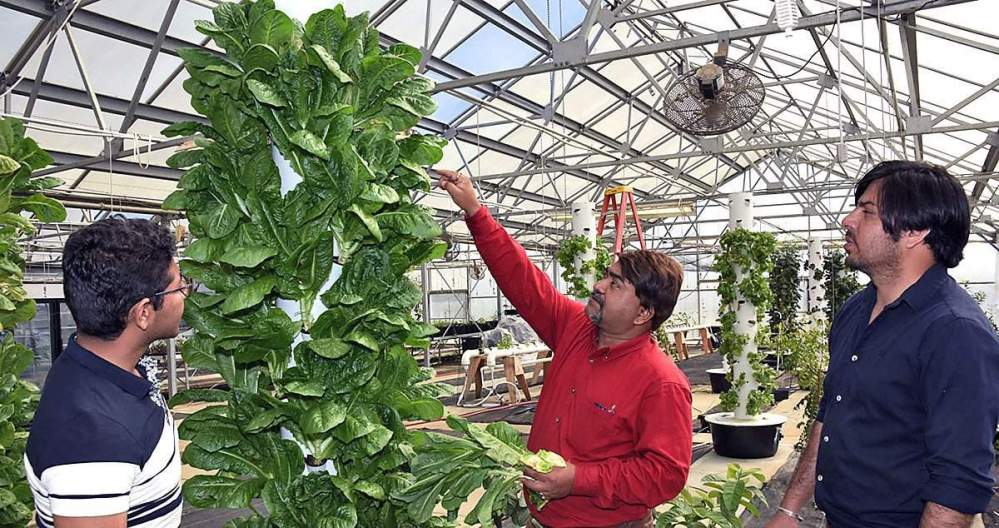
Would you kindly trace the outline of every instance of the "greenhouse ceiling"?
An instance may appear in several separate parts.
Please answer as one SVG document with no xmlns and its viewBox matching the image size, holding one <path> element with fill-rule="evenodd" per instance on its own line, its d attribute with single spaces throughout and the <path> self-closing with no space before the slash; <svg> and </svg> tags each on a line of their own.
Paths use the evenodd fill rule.
<svg viewBox="0 0 999 528">
<path fill-rule="evenodd" d="M 651 244 L 677 251 L 710 251 L 727 222 L 726 193 L 756 191 L 759 226 L 791 239 L 840 237 L 838 224 L 853 202 L 851 185 L 871 165 L 885 159 L 921 159 L 943 165 L 964 182 L 973 205 L 975 239 L 995 243 L 999 199 L 995 172 L 999 153 L 999 35 L 989 32 L 999 13 L 998 3 L 981 0 L 795 0 L 800 14 L 796 30 L 786 33 L 779 28 L 773 0 L 350 0 L 344 4 L 349 15 L 367 11 L 386 45 L 402 41 L 425 50 L 421 71 L 437 83 L 437 112 L 419 124 L 421 131 L 451 139 L 440 167 L 458 168 L 472 176 L 485 200 L 520 238 L 549 248 L 566 236 L 568 205 L 581 200 L 599 204 L 606 189 L 627 184 L 644 210 L 678 213 L 645 215 Z M 66 182 L 53 193 L 77 210 L 72 222 L 43 229 L 35 249 L 58 247 L 58 240 L 74 227 L 112 211 L 161 215 L 160 201 L 175 188 L 179 173 L 164 162 L 185 140 L 164 138 L 159 131 L 172 122 L 198 119 L 181 84 L 187 77 L 176 50 L 198 46 L 221 53 L 195 30 L 195 20 L 210 19 L 214 0 L 0 0 L 3 114 L 27 119 L 32 137 L 53 154 L 57 165 L 38 171 Z M 728 61 L 751 70 L 762 82 L 766 96 L 749 123 L 722 135 L 696 136 L 680 131 L 667 116 L 667 103 L 676 80 L 708 62 L 727 43 Z M 419 198 L 435 210 L 456 237 L 464 234 L 459 215 L 446 197 L 436 191 Z M 296 2 L 297 17 L 338 2 Z"/>
</svg>

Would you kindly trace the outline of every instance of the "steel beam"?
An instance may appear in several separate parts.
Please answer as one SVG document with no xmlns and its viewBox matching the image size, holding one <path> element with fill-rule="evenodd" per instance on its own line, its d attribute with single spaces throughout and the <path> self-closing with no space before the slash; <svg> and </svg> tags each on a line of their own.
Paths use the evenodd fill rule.
<svg viewBox="0 0 999 528">
<path fill-rule="evenodd" d="M 116 173 L 177 182 L 184 171 L 171 168 L 151 165 L 145 167 L 133 162 L 121 161 L 114 161 L 111 168 Z M 56 165 L 77 164 L 77 168 L 81 168 L 78 164 L 82 162 L 87 162 L 87 167 L 96 170 L 107 170 L 108 157 L 102 157 L 99 161 L 94 157 L 56 151 L 49 151 L 53 158 Z M 102 162 L 105 166 L 101 167 Z"/>
<path fill-rule="evenodd" d="M 718 41 L 718 33 L 684 38 L 648 45 L 588 55 L 581 60 L 562 64 L 547 63 L 490 73 L 469 78 L 443 83 L 437 87 L 441 90 L 451 90 L 486 83 L 602 63 L 699 46 L 711 45 Z M 924 6 L 928 9 L 966 3 L 975 0 L 937 0 L 928 5 L 926 0 L 904 0 L 882 7 L 879 12 L 869 7 L 841 11 L 840 19 L 844 23 L 859 21 L 863 13 L 866 18 L 886 17 L 899 15 L 916 10 Z M 771 23 L 726 32 L 731 40 L 743 40 L 783 32 L 775 23 Z M 799 20 L 798 29 L 818 28 L 836 24 L 836 13 L 823 13 L 804 17 Z"/>
<path fill-rule="evenodd" d="M 156 39 L 156 32 L 116 19 L 90 11 L 78 9 L 73 16 L 73 24 L 75 28 L 97 34 L 120 41 L 147 48 Z M 41 18 L 48 18 L 51 14 L 46 0 L 0 0 L 0 6 L 20 12 Z M 197 44 L 167 35 L 164 39 L 162 46 L 163 52 L 176 56 L 179 49 L 197 47 Z M 205 49 L 205 51 L 221 56 L 223 54 L 217 50 Z"/>
<path fill-rule="evenodd" d="M 919 83 L 919 66 L 915 31 L 911 26 L 916 24 L 916 13 L 909 13 L 901 16 L 902 23 L 898 25 L 900 36 L 908 86 L 909 102 L 909 112 L 911 116 L 921 116 L 921 99 Z M 923 157 L 923 149 L 922 136 L 918 134 L 914 138 L 916 154 L 916 159 L 921 161 Z"/>
<path fill-rule="evenodd" d="M 776 142 L 728 147 L 724 149 L 725 153 L 737 153 L 789 148 L 836 143 L 841 141 L 849 142 L 898 138 L 909 135 L 906 131 L 888 131 L 880 133 L 847 136 L 842 139 L 838 138 L 814 138 L 797 141 Z M 575 164 L 574 168 L 582 170 L 611 167 L 618 164 L 635 163 L 647 163 L 651 161 L 671 160 L 706 156 L 703 152 L 695 153 L 682 153 L 659 155 L 613 161 Z M 999 121 L 988 122 L 933 128 L 923 134 L 943 134 L 955 132 L 990 129 L 999 127 Z M 514 175 L 523 175 L 538 174 L 549 171 L 549 169 L 530 169 L 514 173 L 502 173 L 477 176 L 472 180 L 481 181 L 504 178 Z"/>
<path fill-rule="evenodd" d="M 92 108 L 88 94 L 84 91 L 49 83 L 39 83 L 38 98 L 44 100 L 88 109 Z M 135 114 L 136 118 L 169 125 L 181 121 L 195 121 L 207 124 L 207 119 L 201 116 L 146 104 L 136 104 Z M 130 105 L 130 101 L 124 99 L 98 94 L 94 94 L 103 111 L 125 116 Z M 15 94 L 28 97 L 35 87 L 37 81 L 30 79 L 24 79 L 14 90 Z"/>
</svg>

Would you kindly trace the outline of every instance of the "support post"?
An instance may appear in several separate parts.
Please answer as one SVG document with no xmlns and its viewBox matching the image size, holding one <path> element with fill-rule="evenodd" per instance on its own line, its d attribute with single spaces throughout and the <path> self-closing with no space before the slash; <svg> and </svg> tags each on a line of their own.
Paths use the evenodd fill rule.
<svg viewBox="0 0 999 528">
<path fill-rule="evenodd" d="M 176 338 L 172 338 L 168 340 L 166 364 L 167 362 L 168 379 L 168 395 L 172 398 L 177 392 L 177 376 L 176 353 Z"/>
</svg>

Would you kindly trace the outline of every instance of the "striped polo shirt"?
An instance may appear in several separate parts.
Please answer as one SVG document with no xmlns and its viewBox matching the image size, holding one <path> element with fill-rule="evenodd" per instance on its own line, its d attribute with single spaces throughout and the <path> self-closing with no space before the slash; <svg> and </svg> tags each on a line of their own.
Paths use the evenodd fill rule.
<svg viewBox="0 0 999 528">
<path fill-rule="evenodd" d="M 159 392 L 152 383 L 120 368 L 79 346 L 74 338 L 53 364 L 47 378 L 30 432 L 24 459 L 28 481 L 34 496 L 36 522 L 40 528 L 53 527 L 53 515 L 68 517 L 93 517 L 127 512 L 128 527 L 141 528 L 177 528 L 180 524 L 183 498 L 180 491 L 181 465 L 175 424 Z"/>
</svg>

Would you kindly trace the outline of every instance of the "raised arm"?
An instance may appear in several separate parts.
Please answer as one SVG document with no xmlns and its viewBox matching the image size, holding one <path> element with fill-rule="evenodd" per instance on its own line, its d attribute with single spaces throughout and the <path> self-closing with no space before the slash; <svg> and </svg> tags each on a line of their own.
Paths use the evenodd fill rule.
<svg viewBox="0 0 999 528">
<path fill-rule="evenodd" d="M 448 170 L 439 170 L 439 184 L 465 213 L 465 221 L 475 241 L 478 251 L 503 293 L 543 341 L 554 349 L 557 345 L 558 329 L 565 327 L 561 323 L 582 309 L 581 305 L 570 300 L 557 291 L 547 276 L 530 261 L 525 251 L 488 212 L 480 203 L 470 180 L 467 176 Z"/>
</svg>

